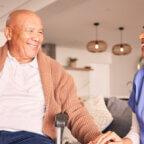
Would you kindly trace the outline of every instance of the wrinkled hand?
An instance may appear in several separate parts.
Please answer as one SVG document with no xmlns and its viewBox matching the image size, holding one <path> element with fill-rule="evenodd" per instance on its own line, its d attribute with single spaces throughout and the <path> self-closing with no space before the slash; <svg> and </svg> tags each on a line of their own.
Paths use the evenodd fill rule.
<svg viewBox="0 0 144 144">
<path fill-rule="evenodd" d="M 114 132 L 109 131 L 105 133 L 100 135 L 99 137 L 98 135 L 98 139 L 97 137 L 95 141 L 92 141 L 88 144 L 123 144 L 123 142 L 122 138 L 121 138 Z"/>
</svg>

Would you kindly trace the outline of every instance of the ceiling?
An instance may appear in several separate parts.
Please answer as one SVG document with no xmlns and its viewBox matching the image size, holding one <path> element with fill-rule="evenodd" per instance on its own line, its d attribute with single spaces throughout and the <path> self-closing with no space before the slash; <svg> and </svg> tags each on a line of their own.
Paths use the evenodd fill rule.
<svg viewBox="0 0 144 144">
<path fill-rule="evenodd" d="M 41 0 L 43 1 L 39 0 L 0 0 L 0 31 L 4 31 L 3 30 L 5 23 L 7 17 L 10 12 L 16 9 L 29 9 L 35 11 L 37 11 L 45 6 L 50 4 L 56 1 L 57 0 Z"/>
<path fill-rule="evenodd" d="M 88 41 L 95 39 L 95 28 L 93 24 L 95 22 L 100 22 L 98 29 L 98 39 L 104 40 L 108 43 L 108 47 L 111 48 L 115 44 L 120 42 L 120 33 L 117 27 L 124 26 L 123 37 L 123 41 L 131 44 L 133 48 L 139 47 L 138 35 L 142 32 L 142 28 L 144 24 L 144 20 L 143 16 L 144 12 L 144 0 L 59 0 L 54 3 L 38 11 L 38 13 L 42 18 L 44 22 L 45 26 L 46 39 L 44 40 L 47 42 L 55 43 L 59 45 L 71 47 L 80 47 L 85 48 Z"/>
<path fill-rule="evenodd" d="M 134 49 L 139 47 L 138 35 L 142 32 L 142 27 L 144 24 L 143 13 L 144 15 L 144 0 L 85 0 L 28 0 L 0 0 L 0 29 L 2 30 L 4 25 L 5 19 L 10 11 L 14 9 L 22 8 L 26 8 L 34 10 L 41 16 L 44 24 L 45 30 L 45 42 L 55 43 L 57 45 L 68 47 L 74 47 L 85 48 L 88 41 L 95 39 L 95 28 L 93 25 L 94 22 L 100 22 L 98 29 L 98 39 L 105 40 L 110 48 L 115 44 L 120 42 L 120 33 L 117 27 L 124 26 L 123 37 L 123 41 L 131 44 Z"/>
</svg>

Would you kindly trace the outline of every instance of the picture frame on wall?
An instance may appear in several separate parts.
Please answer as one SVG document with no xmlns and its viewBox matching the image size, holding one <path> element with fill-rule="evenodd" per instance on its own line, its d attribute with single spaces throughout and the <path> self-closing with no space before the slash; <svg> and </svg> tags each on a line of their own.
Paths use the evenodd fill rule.
<svg viewBox="0 0 144 144">
<path fill-rule="evenodd" d="M 56 59 L 56 45 L 52 43 L 45 43 L 43 44 L 42 45 L 42 49 L 44 53 L 47 53 L 45 54 L 51 57 L 51 58 Z"/>
</svg>

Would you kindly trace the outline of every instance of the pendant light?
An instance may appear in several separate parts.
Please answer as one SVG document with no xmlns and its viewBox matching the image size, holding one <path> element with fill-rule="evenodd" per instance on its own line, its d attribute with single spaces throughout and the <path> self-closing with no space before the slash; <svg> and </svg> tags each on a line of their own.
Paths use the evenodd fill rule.
<svg viewBox="0 0 144 144">
<path fill-rule="evenodd" d="M 96 23 L 94 23 L 95 28 L 96 26 L 96 39 L 89 42 L 88 42 L 87 46 L 87 50 L 90 52 L 96 53 L 97 52 L 102 52 L 106 50 L 107 49 L 107 45 L 105 41 L 101 40 L 98 40 L 98 35 L 97 28 L 99 25 L 99 24 L 97 21 Z"/>
<path fill-rule="evenodd" d="M 123 29 L 124 31 L 124 27 L 119 27 L 120 35 L 120 43 L 113 46 L 112 51 L 113 54 L 116 55 L 126 55 L 130 53 L 132 49 L 132 48 L 129 44 L 125 43 L 123 43 L 122 34 Z"/>
</svg>

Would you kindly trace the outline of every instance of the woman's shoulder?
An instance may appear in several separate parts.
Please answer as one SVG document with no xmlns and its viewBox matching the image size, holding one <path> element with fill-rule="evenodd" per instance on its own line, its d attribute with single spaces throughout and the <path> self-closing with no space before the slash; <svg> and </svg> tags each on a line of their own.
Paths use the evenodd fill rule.
<svg viewBox="0 0 144 144">
<path fill-rule="evenodd" d="M 138 80 L 144 78 L 144 68 L 142 68 L 136 72 L 135 76 L 135 80 Z"/>
</svg>

